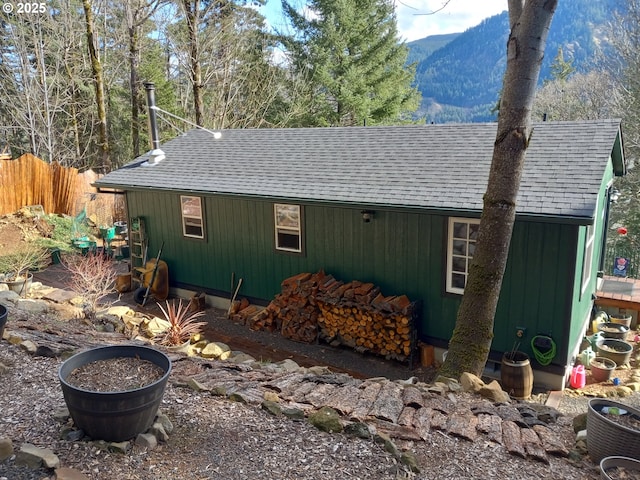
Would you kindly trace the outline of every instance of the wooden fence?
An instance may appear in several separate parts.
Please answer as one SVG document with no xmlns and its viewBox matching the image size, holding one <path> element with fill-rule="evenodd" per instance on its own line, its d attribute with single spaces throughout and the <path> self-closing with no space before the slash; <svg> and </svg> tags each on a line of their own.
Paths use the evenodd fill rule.
<svg viewBox="0 0 640 480">
<path fill-rule="evenodd" d="M 99 176 L 90 170 L 80 174 L 77 169 L 62 166 L 56 162 L 50 164 L 30 154 L 25 154 L 15 160 L 0 160 L 0 215 L 12 213 L 25 206 L 40 205 L 46 213 L 63 214 L 74 216 L 84 209 L 99 224 L 109 224 L 117 220 L 124 220 L 123 200 L 112 194 L 98 194 L 96 189 L 91 185 Z"/>
</svg>

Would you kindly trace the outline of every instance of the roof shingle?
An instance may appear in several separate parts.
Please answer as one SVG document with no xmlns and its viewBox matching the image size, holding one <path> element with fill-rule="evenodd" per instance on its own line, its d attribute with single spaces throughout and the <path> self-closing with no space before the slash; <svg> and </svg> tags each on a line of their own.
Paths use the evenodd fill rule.
<svg viewBox="0 0 640 480">
<path fill-rule="evenodd" d="M 195 129 L 162 145 L 167 158 L 155 165 L 146 165 L 145 155 L 100 179 L 97 186 L 129 189 L 154 189 L 201 193 L 215 193 L 314 202 L 334 202 L 360 205 L 402 207 L 449 211 L 461 209 L 480 212 L 492 156 L 497 123 L 373 127 L 225 130 L 219 140 L 207 132 Z M 597 120 L 582 122 L 536 122 L 527 155 L 517 205 L 518 215 L 592 218 L 599 188 L 620 128 L 620 120 Z"/>
</svg>

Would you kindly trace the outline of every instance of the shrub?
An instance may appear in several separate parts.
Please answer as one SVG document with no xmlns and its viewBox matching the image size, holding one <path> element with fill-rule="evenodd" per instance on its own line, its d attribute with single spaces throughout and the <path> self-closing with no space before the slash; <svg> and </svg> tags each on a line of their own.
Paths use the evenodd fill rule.
<svg viewBox="0 0 640 480">
<path fill-rule="evenodd" d="M 179 303 L 166 301 L 166 310 L 162 305 L 158 304 L 166 319 L 170 323 L 170 327 L 156 336 L 156 341 L 162 345 L 173 346 L 180 345 L 190 340 L 193 335 L 201 333 L 207 322 L 195 322 L 197 318 L 203 316 L 204 312 L 197 312 L 189 313 L 188 305 L 184 306 L 181 299 Z"/>
<path fill-rule="evenodd" d="M 101 253 L 90 252 L 86 255 L 76 254 L 65 257 L 63 264 L 71 274 L 70 288 L 83 297 L 83 308 L 86 316 L 92 318 L 94 318 L 99 306 L 108 306 L 108 303 L 101 303 L 107 296 L 115 292 L 115 281 L 117 274 L 114 268 L 112 260 Z"/>
</svg>

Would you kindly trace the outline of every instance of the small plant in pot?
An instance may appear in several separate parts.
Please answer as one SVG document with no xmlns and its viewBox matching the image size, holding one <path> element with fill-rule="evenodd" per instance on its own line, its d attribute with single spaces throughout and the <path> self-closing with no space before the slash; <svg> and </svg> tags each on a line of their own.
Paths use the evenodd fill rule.
<svg viewBox="0 0 640 480">
<path fill-rule="evenodd" d="M 47 250 L 41 247 L 32 244 L 28 244 L 12 253 L 6 255 L 0 256 L 0 280 L 8 285 L 9 289 L 17 293 L 22 296 L 26 296 L 31 285 L 32 275 L 31 271 L 37 271 L 47 266 L 49 262 L 50 256 Z"/>
<path fill-rule="evenodd" d="M 166 300 L 166 310 L 162 305 L 158 304 L 168 324 L 168 328 L 155 336 L 155 340 L 162 345 L 171 347 L 188 346 L 192 336 L 202 333 L 203 329 L 207 323 L 202 321 L 195 321 L 200 317 L 204 315 L 203 311 L 190 312 L 188 306 L 183 304 L 181 298 L 176 306 L 176 301 L 170 302 Z"/>
</svg>

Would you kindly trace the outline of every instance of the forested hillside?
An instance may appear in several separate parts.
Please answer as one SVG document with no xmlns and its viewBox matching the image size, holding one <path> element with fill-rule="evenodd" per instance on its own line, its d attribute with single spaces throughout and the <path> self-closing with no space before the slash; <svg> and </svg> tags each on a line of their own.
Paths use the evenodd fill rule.
<svg viewBox="0 0 640 480">
<path fill-rule="evenodd" d="M 418 62 L 416 70 L 416 84 L 422 95 L 423 101 L 419 113 L 429 121 L 443 122 L 450 121 L 492 121 L 496 116 L 491 111 L 497 104 L 502 83 L 502 77 L 506 64 L 506 43 L 509 31 L 507 11 L 483 21 L 477 26 L 467 30 L 439 49 L 420 60 L 419 52 L 423 52 L 425 39 L 409 43 L 410 57 Z M 550 68 L 559 48 L 563 50 L 564 59 L 572 62 L 577 72 L 592 70 L 605 51 L 607 45 L 600 28 L 610 19 L 614 0 L 574 0 L 560 2 L 552 22 L 547 43 L 545 57 L 540 76 L 541 83 L 551 77 Z"/>
</svg>

